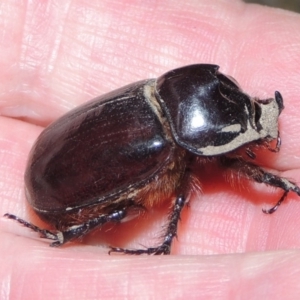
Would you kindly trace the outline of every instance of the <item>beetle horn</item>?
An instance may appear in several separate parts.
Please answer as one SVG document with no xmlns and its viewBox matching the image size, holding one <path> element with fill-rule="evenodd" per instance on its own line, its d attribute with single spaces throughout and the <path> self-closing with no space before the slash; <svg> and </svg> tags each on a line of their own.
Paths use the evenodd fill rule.
<svg viewBox="0 0 300 300">
<path fill-rule="evenodd" d="M 284 108 L 282 95 L 281 95 L 279 91 L 275 91 L 275 99 L 279 109 L 279 116 L 280 114 Z"/>
</svg>

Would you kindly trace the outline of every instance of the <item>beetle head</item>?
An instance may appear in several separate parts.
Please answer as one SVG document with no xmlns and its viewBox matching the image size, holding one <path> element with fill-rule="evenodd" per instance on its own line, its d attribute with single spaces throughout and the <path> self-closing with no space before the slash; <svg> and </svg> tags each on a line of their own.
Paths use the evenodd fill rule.
<svg viewBox="0 0 300 300">
<path fill-rule="evenodd" d="M 199 155 L 211 156 L 223 154 L 235 150 L 241 146 L 256 140 L 267 139 L 269 140 L 276 139 L 278 135 L 278 117 L 283 108 L 283 101 L 279 92 L 275 92 L 275 99 L 260 100 L 252 98 L 243 92 L 235 80 L 226 76 L 218 71 L 219 67 L 214 65 L 197 64 L 173 70 L 163 75 L 157 79 L 156 91 L 156 95 L 163 109 L 170 124 L 173 136 L 177 143 L 189 151 Z"/>
</svg>

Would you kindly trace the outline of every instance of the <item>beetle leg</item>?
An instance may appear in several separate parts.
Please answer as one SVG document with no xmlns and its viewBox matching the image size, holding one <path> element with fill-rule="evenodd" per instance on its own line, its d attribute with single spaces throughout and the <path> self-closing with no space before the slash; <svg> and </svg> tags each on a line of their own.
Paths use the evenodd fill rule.
<svg viewBox="0 0 300 300">
<path fill-rule="evenodd" d="M 26 227 L 38 233 L 40 233 L 39 234 L 41 238 L 45 238 L 53 240 L 58 240 L 57 235 L 57 234 L 48 230 L 44 229 L 42 229 L 20 218 L 12 214 L 7 213 L 3 216 L 13 220 L 14 220 Z"/>
<path fill-rule="evenodd" d="M 87 234 L 94 229 L 103 225 L 106 223 L 111 222 L 119 222 L 127 216 L 127 213 L 125 209 L 121 209 L 123 210 L 116 210 L 111 213 L 104 215 L 102 215 L 96 218 L 89 220 L 86 222 L 78 225 L 74 225 L 68 228 L 68 229 L 57 233 L 58 239 L 58 240 L 54 242 L 49 246 L 56 247 L 60 246 L 70 241 L 81 237 Z"/>
<path fill-rule="evenodd" d="M 150 255 L 152 254 L 157 255 L 166 254 L 170 254 L 171 246 L 173 240 L 177 235 L 177 230 L 181 212 L 186 202 L 186 198 L 182 195 L 177 197 L 171 213 L 169 217 L 169 221 L 163 243 L 157 247 L 153 247 L 145 249 L 132 249 L 134 250 L 128 249 L 111 247 L 109 254 L 112 252 L 116 252 L 135 255 L 146 254 Z"/>
<path fill-rule="evenodd" d="M 70 241 L 85 235 L 86 234 L 97 227 L 101 226 L 108 222 L 119 222 L 127 216 L 127 212 L 123 209 L 124 210 L 116 210 L 111 213 L 104 215 L 102 215 L 96 218 L 92 219 L 87 222 L 78 225 L 74 225 L 63 231 L 51 231 L 44 229 L 42 229 L 14 215 L 10 214 L 5 214 L 4 216 L 10 219 L 12 219 L 18 222 L 24 226 L 38 233 L 41 238 L 46 238 L 55 241 L 50 244 L 51 247 L 57 247 L 62 245 Z"/>
<path fill-rule="evenodd" d="M 228 167 L 234 169 L 238 170 L 239 174 L 240 174 L 259 183 L 264 183 L 268 185 L 282 189 L 284 192 L 283 194 L 276 204 L 276 205 L 269 209 L 263 209 L 263 212 L 269 214 L 274 213 L 285 199 L 289 192 L 294 192 L 300 196 L 300 188 L 296 184 L 289 180 L 273 174 L 264 170 L 260 167 L 252 163 L 247 162 L 239 159 L 226 157 L 222 157 L 221 162 Z"/>
</svg>

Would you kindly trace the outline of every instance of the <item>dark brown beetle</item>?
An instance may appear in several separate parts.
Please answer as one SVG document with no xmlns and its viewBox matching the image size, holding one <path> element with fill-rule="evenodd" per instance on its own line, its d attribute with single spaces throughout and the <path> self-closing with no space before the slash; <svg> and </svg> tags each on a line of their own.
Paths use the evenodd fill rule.
<svg viewBox="0 0 300 300">
<path fill-rule="evenodd" d="M 190 167 L 199 160 L 213 157 L 221 164 L 238 172 L 251 180 L 280 188 L 285 192 L 274 208 L 264 212 L 273 213 L 291 190 L 300 196 L 300 188 L 288 180 L 272 174 L 253 163 L 241 158 L 237 151 L 242 146 L 254 144 L 271 149 L 270 143 L 277 139 L 277 148 L 272 151 L 279 150 L 278 117 L 283 108 L 283 100 L 279 92 L 275 92 L 275 99 L 263 100 L 252 98 L 243 92 L 235 81 L 219 72 L 217 65 L 199 64 L 184 67 L 170 71 L 156 79 L 144 80 L 124 87 L 95 99 L 71 111 L 53 123 L 41 133 L 31 151 L 25 175 L 26 194 L 28 201 L 40 218 L 55 227 L 56 231 L 43 230 L 11 214 L 6 215 L 39 233 L 42 237 L 54 240 L 51 246 L 58 246 L 83 236 L 92 230 L 108 222 L 117 222 L 131 218 L 150 208 L 159 202 L 173 199 L 173 208 L 162 244 L 154 248 L 132 250 L 117 248 L 110 250 L 131 254 L 169 254 L 173 238 L 176 234 L 181 211 L 188 199 L 191 177 Z M 255 153 L 246 146 L 245 150 L 250 159 L 255 159 Z"/>
</svg>

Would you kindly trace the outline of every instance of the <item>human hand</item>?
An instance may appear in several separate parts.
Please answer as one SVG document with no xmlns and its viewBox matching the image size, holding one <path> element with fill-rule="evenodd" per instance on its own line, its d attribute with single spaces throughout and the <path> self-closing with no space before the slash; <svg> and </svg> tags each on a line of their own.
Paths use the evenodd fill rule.
<svg viewBox="0 0 300 300">
<path fill-rule="evenodd" d="M 262 154 L 261 161 L 266 167 L 280 171 L 280 175 L 300 182 L 300 145 L 298 138 L 300 81 L 299 64 L 300 36 L 299 32 L 300 16 L 289 12 L 245 4 L 235 0 L 224 2 L 190 1 L 171 3 L 108 1 L 94 2 L 76 0 L 58 4 L 54 1 L 39 1 L 16 5 L 11 0 L 1 5 L 0 108 L 0 214 L 13 213 L 38 225 L 43 225 L 26 205 L 23 189 L 23 176 L 29 151 L 34 141 L 45 126 L 75 106 L 94 97 L 137 80 L 159 76 L 164 72 L 180 66 L 195 63 L 212 63 L 220 65 L 220 71 L 236 78 L 246 93 L 262 98 L 273 97 L 276 89 L 283 94 L 285 108 L 280 117 L 280 128 L 283 144 L 278 154 Z M 34 240 L 25 235 L 36 236 L 17 224 L 8 220 L 1 220 L 0 269 L 1 299 L 89 298 L 197 298 L 288 298 L 295 298 L 299 293 L 299 285 L 294 283 L 300 272 L 300 258 L 299 251 L 300 241 L 298 209 L 299 196 L 290 193 L 288 198 L 274 215 L 264 215 L 260 208 L 267 208 L 276 202 L 280 193 L 264 186 L 244 184 L 246 188 L 233 187 L 218 173 L 200 174 L 199 178 L 202 183 L 203 193 L 194 194 L 189 207 L 184 210 L 179 226 L 178 239 L 173 245 L 172 254 L 186 254 L 158 257 L 135 257 L 107 254 L 108 248 L 88 244 L 97 235 L 100 241 L 117 246 L 137 247 L 141 244 L 152 246 L 159 243 L 168 205 L 151 212 L 141 220 L 136 220 L 95 233 L 83 241 L 88 245 L 76 244 L 57 249 L 49 247 L 39 239 Z"/>
</svg>

